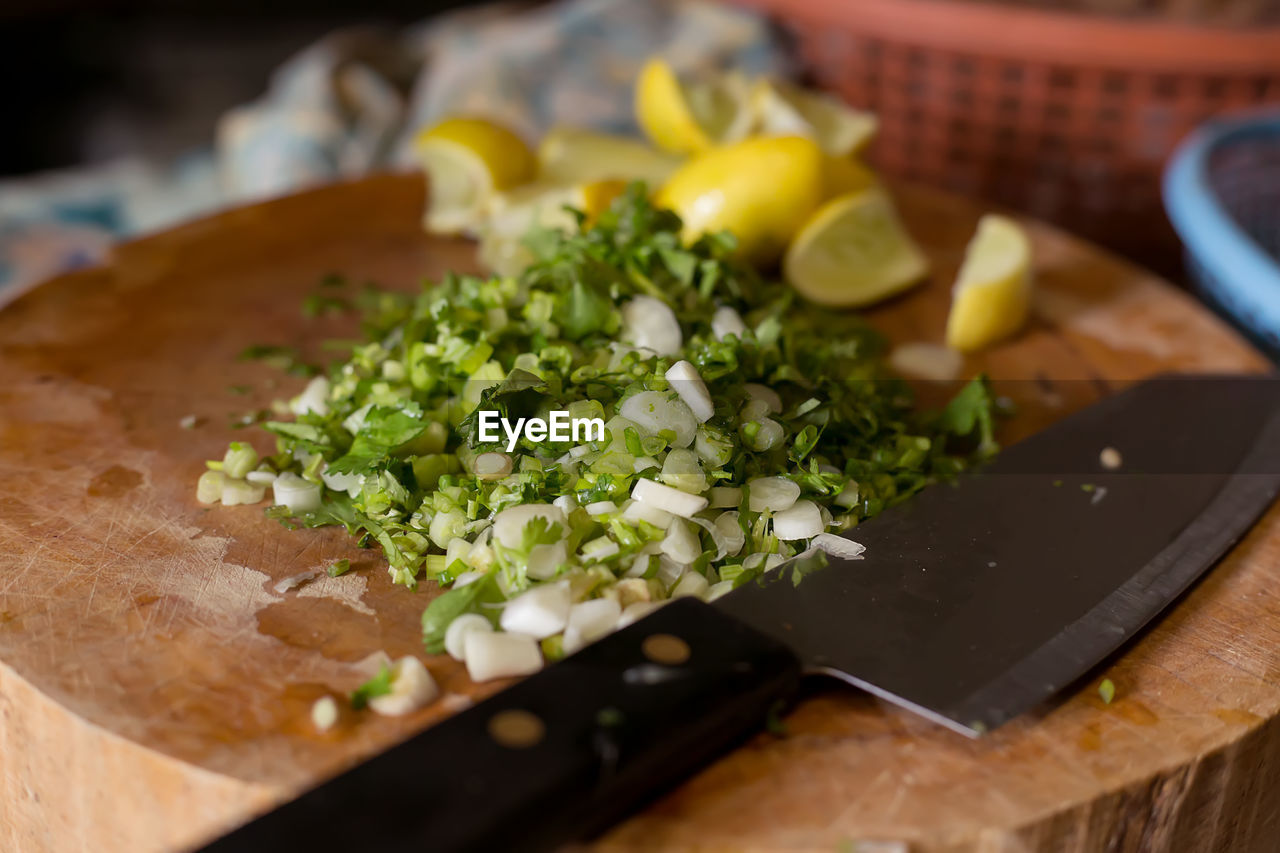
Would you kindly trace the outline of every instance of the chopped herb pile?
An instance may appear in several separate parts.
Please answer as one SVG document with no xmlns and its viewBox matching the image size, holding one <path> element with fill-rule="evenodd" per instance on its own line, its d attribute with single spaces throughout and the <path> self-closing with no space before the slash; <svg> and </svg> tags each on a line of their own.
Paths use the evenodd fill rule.
<svg viewBox="0 0 1280 853">
<path fill-rule="evenodd" d="M 992 453 L 993 403 L 985 381 L 974 380 L 942 412 L 918 412 L 904 383 L 885 373 L 882 340 L 858 318 L 801 304 L 787 286 L 766 280 L 733 258 L 733 236 L 723 233 L 683 245 L 677 216 L 651 206 L 637 185 L 589 226 L 579 214 L 576 233 L 535 229 L 525 241 L 536 260 L 517 278 L 452 275 L 412 296 L 386 292 L 361 299 L 367 339 L 291 403 L 294 419 L 267 422 L 279 452 L 264 461 L 240 444 L 200 482 L 202 500 L 228 488 L 231 502 L 247 502 L 262 481 L 273 486 L 272 516 L 305 526 L 342 525 L 364 544 L 382 548 L 394 582 L 413 588 L 423 577 L 452 589 L 431 602 L 422 619 L 427 648 L 465 658 L 473 676 L 519 674 L 533 666 L 516 637 L 528 638 L 533 653 L 568 653 L 674 596 L 713 598 L 811 548 L 847 554 L 858 547 L 833 535 Z M 480 442 L 478 411 L 492 410 L 513 421 L 557 411 L 605 421 L 603 439 L 581 442 Z M 309 370 L 291 349 L 266 346 L 247 353 L 304 376 Z"/>
</svg>

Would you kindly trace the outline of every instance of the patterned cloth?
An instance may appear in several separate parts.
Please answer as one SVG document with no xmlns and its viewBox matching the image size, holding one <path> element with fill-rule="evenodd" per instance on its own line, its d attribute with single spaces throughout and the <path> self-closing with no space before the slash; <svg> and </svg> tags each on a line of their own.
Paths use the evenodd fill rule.
<svg viewBox="0 0 1280 853">
<path fill-rule="evenodd" d="M 660 52 L 680 71 L 731 66 L 750 72 L 785 75 L 792 70 L 777 34 L 756 13 L 697 0 L 564 0 L 546 5 L 504 3 L 447 14 L 400 33 L 360 28 L 333 34 L 296 55 L 277 70 L 263 99 L 231 111 L 221 120 L 212 149 L 169 168 L 134 161 L 0 182 L 0 305 L 43 277 L 101 259 L 114 240 L 156 229 L 230 204 L 277 195 L 383 166 L 411 164 L 409 141 L 417 128 L 451 112 L 483 115 L 509 123 L 532 140 L 557 122 L 617 131 L 635 131 L 630 92 L 637 71 L 647 56 Z"/>
</svg>

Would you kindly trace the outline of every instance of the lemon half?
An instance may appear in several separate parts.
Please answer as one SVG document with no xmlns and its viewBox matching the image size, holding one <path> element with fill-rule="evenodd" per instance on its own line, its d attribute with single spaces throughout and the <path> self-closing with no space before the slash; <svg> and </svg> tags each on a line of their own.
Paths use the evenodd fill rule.
<svg viewBox="0 0 1280 853">
<path fill-rule="evenodd" d="M 928 271 L 928 260 L 906 231 L 888 195 L 878 186 L 831 200 L 821 207 L 805 225 L 787 251 L 784 263 L 785 277 L 801 295 L 816 303 L 844 307 L 864 306 L 905 290 L 922 279 Z"/>
<path fill-rule="evenodd" d="M 429 199 L 425 219 L 426 228 L 433 233 L 455 233 L 475 227 L 482 221 L 494 193 L 511 188 L 531 179 L 536 169 L 536 163 L 532 152 L 522 139 L 509 129 L 487 119 L 456 117 L 447 119 L 419 133 L 415 140 L 415 149 L 429 180 Z"/>
<path fill-rule="evenodd" d="M 652 58 L 643 67 L 637 79 L 635 94 L 635 111 L 637 120 L 644 132 L 659 148 L 672 153 L 696 153 L 714 145 L 735 142 L 747 136 L 753 125 L 750 85 L 739 73 L 709 74 L 696 81 L 682 81 L 668 63 L 659 58 Z"/>
<path fill-rule="evenodd" d="M 642 180 L 653 190 L 660 186 L 683 162 L 682 158 L 658 150 L 640 139 L 563 126 L 551 129 L 540 143 L 537 152 L 539 181 L 566 184 L 578 184 L 615 179 L 627 181 Z"/>
<path fill-rule="evenodd" d="M 824 155 L 812 140 L 799 137 L 754 137 L 728 146 L 716 147 L 692 158 L 670 178 L 654 199 L 659 206 L 673 209 L 684 222 L 683 238 L 689 242 L 704 233 L 729 229 L 737 239 L 739 255 L 760 265 L 774 261 L 821 201 L 825 193 Z"/>
<path fill-rule="evenodd" d="M 761 133 L 765 135 L 799 135 L 814 139 L 826 154 L 833 157 L 850 157 L 865 148 L 877 130 L 879 119 L 872 113 L 855 110 L 833 96 L 763 79 L 756 82 L 752 92 L 752 107 Z"/>
<path fill-rule="evenodd" d="M 977 232 L 969 244 L 954 287 L 946 334 L 948 345 L 962 351 L 974 351 L 1015 333 L 1024 325 L 1029 311 L 1032 287 L 1030 242 L 1023 228 L 1009 217 L 989 213 L 979 221 Z"/>
</svg>

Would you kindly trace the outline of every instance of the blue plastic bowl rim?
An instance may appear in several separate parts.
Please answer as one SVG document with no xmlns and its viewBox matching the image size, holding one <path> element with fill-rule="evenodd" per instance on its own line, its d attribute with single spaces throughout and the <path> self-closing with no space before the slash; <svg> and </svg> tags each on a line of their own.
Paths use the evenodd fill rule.
<svg viewBox="0 0 1280 853">
<path fill-rule="evenodd" d="M 1280 333 L 1280 263 L 1259 246 L 1225 211 L 1209 179 L 1208 158 L 1218 146 L 1241 137 L 1264 135 L 1280 141 L 1280 112 L 1273 107 L 1263 111 L 1256 111 L 1208 122 L 1191 133 L 1177 148 L 1163 176 L 1163 193 L 1167 212 L 1178 235 L 1198 264 L 1224 288 L 1240 299 L 1247 301 L 1255 322 L 1261 321 L 1273 334 Z"/>
</svg>

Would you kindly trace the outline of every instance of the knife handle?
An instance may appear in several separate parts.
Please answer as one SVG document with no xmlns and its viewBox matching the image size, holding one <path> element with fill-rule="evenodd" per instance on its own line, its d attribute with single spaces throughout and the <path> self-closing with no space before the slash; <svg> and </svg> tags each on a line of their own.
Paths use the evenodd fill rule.
<svg viewBox="0 0 1280 853">
<path fill-rule="evenodd" d="M 800 663 L 788 647 L 700 601 L 688 597 L 675 602 L 335 778 L 204 848 L 211 853 L 254 853 L 286 849 L 410 851 L 545 850 L 594 835 L 704 765 L 765 723 L 768 714 L 793 695 L 800 675 Z"/>
</svg>

